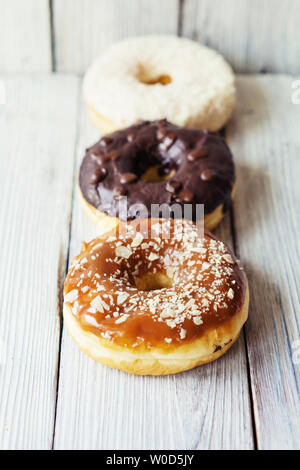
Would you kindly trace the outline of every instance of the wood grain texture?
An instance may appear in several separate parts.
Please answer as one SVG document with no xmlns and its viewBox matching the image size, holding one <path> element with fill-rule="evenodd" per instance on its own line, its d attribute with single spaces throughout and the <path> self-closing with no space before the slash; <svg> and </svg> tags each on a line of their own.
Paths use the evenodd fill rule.
<svg viewBox="0 0 300 470">
<path fill-rule="evenodd" d="M 221 52 L 232 64 L 237 72 L 282 72 L 295 74 L 300 72 L 300 31 L 298 25 L 300 10 L 300 0 L 127 0 L 51 0 L 7 0 L 0 0 L 0 71 L 51 71 L 53 53 L 56 70 L 83 73 L 94 58 L 106 48 L 110 43 L 129 36 L 145 34 L 166 33 L 175 34 L 183 32 L 184 36 L 195 38 Z M 51 12 L 49 6 L 53 5 L 53 49 L 51 52 Z"/>
<path fill-rule="evenodd" d="M 49 0 L 0 0 L 0 71 L 17 72 L 22 72 L 33 71 L 44 72 L 51 71 L 51 36 L 50 31 Z"/>
<path fill-rule="evenodd" d="M 214 363 L 175 376 L 155 377 L 137 377 L 101 366 L 83 354 L 73 342 L 64 328 L 62 346 L 57 415 L 54 445 L 55 449 L 200 449 L 215 448 L 232 449 L 237 448 L 248 449 L 253 448 L 245 350 L 243 336 L 225 356 Z M 76 193 L 73 211 L 70 252 L 71 258 L 79 252 L 82 240 L 90 240 L 96 233 L 79 204 Z M 84 109 L 80 131 L 80 142 L 78 148 L 78 168 L 84 153 L 84 148 L 93 143 L 98 136 L 87 121 Z M 217 232 L 224 240 L 231 241 L 228 215 Z"/>
<path fill-rule="evenodd" d="M 237 72 L 269 72 L 300 73 L 300 31 L 299 27 L 300 7 L 300 0 L 184 0 L 183 19 L 183 35 L 196 39 L 222 53 L 229 61 Z"/>
<path fill-rule="evenodd" d="M 80 73 L 84 73 L 87 67 L 95 57 L 105 50 L 108 45 L 115 41 L 131 36 L 146 34 L 165 33 L 177 34 L 178 21 L 178 0 L 132 0 L 128 1 L 120 0 L 89 0 L 87 5 L 86 0 L 54 0 L 54 19 L 56 66 L 57 71 L 68 71 Z"/>
<path fill-rule="evenodd" d="M 235 207 L 236 232 L 240 251 L 249 279 L 250 289 L 250 312 L 246 329 L 258 447 L 262 449 L 300 449 L 300 365 L 293 362 L 293 342 L 300 339 L 299 316 L 299 281 L 300 273 L 299 246 L 300 216 L 299 211 L 300 137 L 299 133 L 300 105 L 292 104 L 291 96 L 293 78 L 286 76 L 246 76 L 238 78 L 238 105 L 235 116 L 228 130 L 230 144 L 237 161 L 239 182 Z"/>
<path fill-rule="evenodd" d="M 158 377 L 135 377 L 101 366 L 82 354 L 67 333 L 63 330 L 56 422 L 54 430 L 61 301 L 61 283 L 67 255 L 72 184 L 75 140 L 79 136 L 76 154 L 78 169 L 85 148 L 98 138 L 98 134 L 87 122 L 85 109 L 81 111 L 77 130 L 78 81 L 75 77 L 39 75 L 25 78 L 6 77 L 7 105 L 0 105 L 0 132 L 2 147 L 0 166 L 1 201 L 0 214 L 1 245 L 0 316 L 0 449 L 46 449 L 51 447 L 54 431 L 54 448 L 59 449 L 249 449 L 254 447 L 245 348 L 243 336 L 226 355 L 215 363 L 176 376 Z M 238 76 L 238 106 L 227 133 L 237 166 L 238 182 L 234 213 L 236 242 L 249 279 L 251 300 L 246 333 L 257 443 L 260 449 L 300 449 L 300 399 L 299 395 L 300 365 L 293 362 L 294 342 L 300 340 L 298 283 L 299 275 L 299 163 L 300 140 L 299 129 L 300 105 L 292 104 L 292 78 L 288 76 Z M 72 218 L 70 257 L 79 252 L 81 241 L 91 239 L 96 233 L 80 207 L 75 190 Z M 230 221 L 228 215 L 216 233 L 231 243 Z"/>
<path fill-rule="evenodd" d="M 0 214 L 1 248 L 0 301 L 0 398 L 0 449 L 51 449 L 56 396 L 56 383 L 60 328 L 59 314 L 61 298 L 61 280 L 65 270 L 68 240 L 77 113 L 78 79 L 74 77 L 35 76 L 24 78 L 5 77 L 7 105 L 0 105 L 0 137 L 2 146 L 0 164 L 1 207 Z"/>
</svg>

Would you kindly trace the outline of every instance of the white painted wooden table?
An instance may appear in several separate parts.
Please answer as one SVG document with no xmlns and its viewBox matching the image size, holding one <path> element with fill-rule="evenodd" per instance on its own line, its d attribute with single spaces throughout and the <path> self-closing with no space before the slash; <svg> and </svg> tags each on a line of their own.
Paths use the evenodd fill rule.
<svg viewBox="0 0 300 470">
<path fill-rule="evenodd" d="M 75 182 L 77 170 L 85 148 L 100 137 L 87 121 L 86 113 L 81 103 L 80 79 L 72 75 L 6 75 L 2 76 L 6 85 L 6 105 L 0 105 L 0 177 L 1 197 L 0 220 L 1 247 L 0 314 L 0 449 L 251 449 L 300 449 L 300 369 L 295 348 L 300 339 L 299 322 L 299 202 L 300 106 L 291 103 L 293 77 L 284 75 L 238 76 L 238 104 L 235 115 L 227 129 L 227 136 L 235 157 L 238 175 L 238 187 L 233 212 L 226 217 L 216 232 L 233 247 L 244 263 L 249 278 L 251 297 L 249 322 L 239 340 L 227 354 L 216 362 L 176 376 L 156 377 L 136 377 L 98 365 L 83 354 L 71 340 L 62 323 L 62 285 L 69 261 L 79 250 L 81 241 L 94 237 L 95 231 L 79 207 Z"/>
<path fill-rule="evenodd" d="M 299 242 L 300 106 L 291 102 L 293 77 L 289 75 L 241 75 L 238 80 L 239 97 L 235 115 L 227 129 L 227 137 L 234 153 L 238 175 L 237 195 L 234 207 L 217 230 L 217 234 L 230 244 L 243 261 L 250 281 L 251 299 L 249 320 L 237 344 L 217 362 L 180 375 L 167 377 L 134 377 L 102 367 L 83 355 L 72 342 L 62 323 L 62 286 L 70 258 L 79 252 L 81 241 L 94 237 L 95 232 L 79 207 L 75 184 L 77 171 L 85 149 L 99 137 L 87 121 L 81 101 L 81 76 L 90 62 L 112 42 L 132 35 L 149 34 L 177 34 L 198 40 L 222 53 L 239 73 L 300 73 L 300 0 L 25 0 L 0 0 L 0 76 L 6 84 L 6 104 L 1 104 L 0 82 L 0 185 L 1 191 L 0 220 L 0 449 L 105 449 L 109 448 L 130 449 L 247 449 L 300 449 L 300 395 Z"/>
</svg>

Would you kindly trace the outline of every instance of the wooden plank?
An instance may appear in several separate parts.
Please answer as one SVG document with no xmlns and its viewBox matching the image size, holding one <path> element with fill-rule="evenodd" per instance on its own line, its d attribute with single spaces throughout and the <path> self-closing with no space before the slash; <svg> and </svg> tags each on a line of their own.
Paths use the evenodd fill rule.
<svg viewBox="0 0 300 470">
<path fill-rule="evenodd" d="M 108 45 L 115 41 L 131 36 L 146 34 L 165 33 L 176 34 L 178 23 L 178 0 L 132 0 L 128 1 L 120 0 L 89 0 L 88 7 L 85 0 L 54 0 L 54 18 L 56 67 L 57 71 L 67 71 L 83 73 L 94 58 L 105 50 Z"/>
<path fill-rule="evenodd" d="M 37 71 L 42 72 L 51 70 L 51 41 L 49 11 L 49 0 L 0 0 L 0 70 L 17 72 Z"/>
<path fill-rule="evenodd" d="M 22 78 L 5 78 L 7 105 L 0 105 L 0 137 L 2 147 L 0 165 L 1 206 L 0 215 L 1 247 L 0 312 L 0 388 L 0 449 L 50 449 L 52 443 L 56 396 L 57 365 L 59 349 L 60 325 L 61 280 L 65 270 L 68 240 L 76 127 L 76 119 L 78 96 L 78 79 L 73 77 L 38 76 Z"/>
<path fill-rule="evenodd" d="M 65 329 L 63 333 L 57 415 L 54 445 L 56 449 L 198 449 L 214 448 L 233 449 L 249 449 L 253 447 L 245 350 L 242 336 L 238 342 L 225 356 L 216 362 L 176 376 L 156 377 L 137 377 L 107 368 L 95 362 L 79 351 Z M 80 207 L 76 193 L 73 214 L 70 251 L 71 258 L 79 252 L 82 240 L 90 240 L 96 233 Z M 84 110 L 80 131 L 80 141 L 78 149 L 78 167 L 83 155 L 84 149 L 96 140 L 97 134 L 86 121 L 86 113 Z M 224 239 L 231 241 L 229 217 L 226 217 L 217 233 Z"/>
<path fill-rule="evenodd" d="M 275 72 L 300 73 L 300 32 L 298 22 L 300 14 L 300 2 L 296 0 L 216 0 L 184 0 L 183 21 L 183 35 L 196 39 L 222 53 L 229 61 L 237 72 Z"/>
<path fill-rule="evenodd" d="M 300 163 L 299 159 L 300 139 L 299 131 L 300 105 L 292 104 L 292 76 L 246 76 L 238 78 L 238 105 L 234 119 L 229 128 L 229 140 L 238 164 L 239 182 L 235 207 L 236 228 L 240 252 L 249 278 L 251 298 L 250 303 L 250 318 L 246 326 L 258 447 L 262 449 L 300 449 L 300 366 L 293 362 L 294 342 L 300 339 L 299 320 L 299 297 L 297 284 L 300 276 L 299 251 L 299 185 Z"/>
</svg>

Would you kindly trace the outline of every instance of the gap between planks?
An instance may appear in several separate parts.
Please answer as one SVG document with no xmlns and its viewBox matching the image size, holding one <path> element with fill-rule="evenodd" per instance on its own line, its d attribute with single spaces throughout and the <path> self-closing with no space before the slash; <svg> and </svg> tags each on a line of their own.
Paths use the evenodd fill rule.
<svg viewBox="0 0 300 470">
<path fill-rule="evenodd" d="M 77 174 L 76 169 L 76 157 L 79 141 L 80 121 L 81 105 L 80 107 L 81 97 L 81 88 L 82 82 L 79 78 L 79 82 L 77 98 L 76 135 L 74 147 L 73 160 L 73 167 L 72 188 L 70 206 L 71 207 L 69 221 L 67 251 L 65 262 L 62 258 L 62 269 L 63 275 L 59 277 L 58 284 L 58 288 L 59 310 L 60 322 L 59 343 L 57 365 L 57 374 L 56 393 L 54 417 L 51 449 L 54 449 L 55 434 L 57 411 L 57 406 L 59 390 L 60 367 L 62 347 L 62 341 L 64 325 L 63 312 L 63 300 L 64 282 L 69 268 L 70 260 L 70 253 L 71 233 L 74 201 L 75 195 Z M 49 0 L 50 4 L 53 0 Z"/>
<path fill-rule="evenodd" d="M 247 339 L 246 329 L 244 325 L 241 334 L 243 335 L 245 348 L 245 352 L 247 368 L 248 387 L 249 393 L 249 401 L 251 413 L 252 428 L 253 434 L 253 442 L 254 450 L 258 450 L 257 436 L 255 420 L 254 404 L 254 400 L 252 391 L 251 380 L 250 366 Z M 240 258 L 240 252 L 238 243 L 238 239 L 236 231 L 235 217 L 234 212 L 234 200 L 230 208 L 230 226 L 232 238 L 233 248 L 234 253 L 239 260 Z"/>
<path fill-rule="evenodd" d="M 3 272 L 0 287 L 1 314 L 0 321 L 6 355 L 0 366 L 0 448 L 5 449 L 51 449 L 57 378 L 58 343 L 60 330 L 58 286 L 63 276 L 63 267 L 68 245 L 68 221 L 71 210 L 70 203 L 74 163 L 72 157 L 74 149 L 77 108 L 78 78 L 74 76 L 25 75 L 21 76 L 8 74 L 3 76 L 7 92 L 7 103 L 0 107 L 1 132 L 3 147 L 1 163 L 1 175 L 2 203 L 0 212 Z M 14 140 L 10 137 L 16 128 Z"/>
<path fill-rule="evenodd" d="M 54 10 L 53 1 L 55 0 L 48 0 L 49 15 L 50 31 L 51 54 L 51 70 L 52 72 L 56 72 L 56 54 L 55 33 L 55 27 Z"/>
</svg>

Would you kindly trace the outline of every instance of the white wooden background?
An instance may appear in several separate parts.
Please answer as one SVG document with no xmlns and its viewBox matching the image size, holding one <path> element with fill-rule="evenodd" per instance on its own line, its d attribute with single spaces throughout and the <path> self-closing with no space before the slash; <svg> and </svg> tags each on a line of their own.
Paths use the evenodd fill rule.
<svg viewBox="0 0 300 470">
<path fill-rule="evenodd" d="M 300 449 L 300 369 L 295 348 L 300 339 L 299 312 L 299 201 L 300 105 L 292 104 L 292 84 L 300 72 L 300 0 L 0 0 L 0 73 L 6 89 L 6 104 L 0 104 L 0 182 L 1 194 L 0 217 L 1 254 L 0 307 L 0 449 L 277 449 Z M 217 234 L 229 243 L 243 260 L 250 282 L 251 303 L 249 320 L 237 344 L 218 362 L 176 376 L 158 377 L 135 377 L 100 366 L 80 352 L 64 329 L 62 319 L 62 286 L 70 258 L 79 251 L 81 241 L 91 239 L 96 233 L 79 207 L 75 185 L 75 176 L 85 148 L 99 137 L 87 120 L 81 97 L 81 75 L 90 61 L 112 41 L 130 35 L 154 32 L 180 34 L 197 39 L 220 50 L 239 72 L 271 72 L 276 74 L 238 75 L 238 104 L 235 115 L 227 129 L 227 137 L 235 156 L 239 181 L 234 208 L 217 230 Z"/>
<path fill-rule="evenodd" d="M 133 35 L 160 33 L 178 34 L 199 40 L 221 52 L 231 63 L 237 72 L 280 73 L 300 74 L 300 35 L 299 31 L 300 1 L 296 0 L 0 0 L 0 71 L 12 71 L 16 72 L 33 71 L 46 72 L 50 71 L 83 73 L 94 58 L 112 42 Z"/>
</svg>

